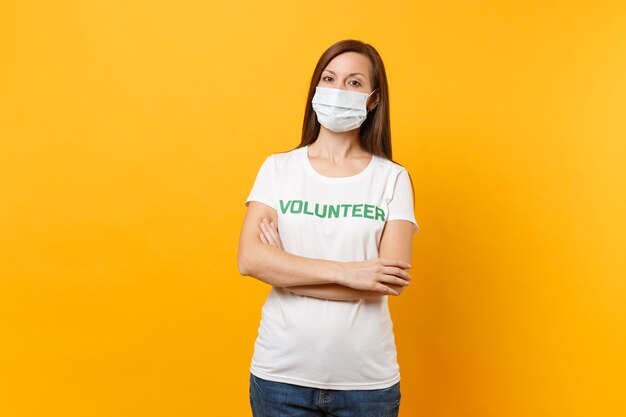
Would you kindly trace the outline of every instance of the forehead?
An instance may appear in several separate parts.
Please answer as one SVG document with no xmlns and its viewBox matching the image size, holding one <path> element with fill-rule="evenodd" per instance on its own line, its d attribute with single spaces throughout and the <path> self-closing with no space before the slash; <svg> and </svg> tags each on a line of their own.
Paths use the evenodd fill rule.
<svg viewBox="0 0 626 417">
<path fill-rule="evenodd" d="M 331 60 L 325 68 L 325 70 L 329 70 L 339 74 L 347 75 L 353 73 L 361 73 L 368 77 L 371 72 L 371 63 L 368 57 L 360 53 L 354 52 L 344 52 Z"/>
</svg>

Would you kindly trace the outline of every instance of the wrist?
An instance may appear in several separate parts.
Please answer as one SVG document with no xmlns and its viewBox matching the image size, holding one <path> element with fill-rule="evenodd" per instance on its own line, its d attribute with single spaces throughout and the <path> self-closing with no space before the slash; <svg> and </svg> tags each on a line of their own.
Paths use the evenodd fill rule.
<svg viewBox="0 0 626 417">
<path fill-rule="evenodd" d="M 329 282 L 335 284 L 344 285 L 345 280 L 343 271 L 344 269 L 341 262 L 333 261 L 329 261 L 329 272 L 328 276 Z"/>
</svg>

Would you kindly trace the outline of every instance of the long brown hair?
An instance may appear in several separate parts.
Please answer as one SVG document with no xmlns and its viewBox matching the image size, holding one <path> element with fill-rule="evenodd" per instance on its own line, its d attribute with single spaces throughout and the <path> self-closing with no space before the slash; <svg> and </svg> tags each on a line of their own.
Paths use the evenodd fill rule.
<svg viewBox="0 0 626 417">
<path fill-rule="evenodd" d="M 324 69 L 337 56 L 346 52 L 356 52 L 365 55 L 371 61 L 371 76 L 374 89 L 378 89 L 377 93 L 379 97 L 377 106 L 369 112 L 366 119 L 360 127 L 359 138 L 361 146 L 370 153 L 392 160 L 391 138 L 389 108 L 389 94 L 386 74 L 383 62 L 380 56 L 373 46 L 358 40 L 349 39 L 337 42 L 331 46 L 323 53 L 318 61 L 312 76 L 307 99 L 303 124 L 301 142 L 295 149 L 311 144 L 317 139 L 320 129 L 320 124 L 314 111 L 311 102 Z"/>
</svg>

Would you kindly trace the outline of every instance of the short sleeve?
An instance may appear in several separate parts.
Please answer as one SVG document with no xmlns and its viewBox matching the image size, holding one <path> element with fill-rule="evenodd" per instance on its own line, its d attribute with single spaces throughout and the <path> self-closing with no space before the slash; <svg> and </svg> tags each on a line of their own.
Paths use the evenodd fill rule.
<svg viewBox="0 0 626 417">
<path fill-rule="evenodd" d="M 395 184 L 393 188 L 393 193 L 391 199 L 388 204 L 388 211 L 387 220 L 407 220 L 411 222 L 415 225 L 415 232 L 420 231 L 414 215 L 413 200 L 413 192 L 411 183 L 408 172 L 405 168 L 402 168 L 396 178 Z"/>
<path fill-rule="evenodd" d="M 270 155 L 265 159 L 258 172 L 254 183 L 250 193 L 245 202 L 246 207 L 250 201 L 255 201 L 263 203 L 277 210 L 276 204 L 274 180 L 274 164 L 273 155 Z"/>
</svg>

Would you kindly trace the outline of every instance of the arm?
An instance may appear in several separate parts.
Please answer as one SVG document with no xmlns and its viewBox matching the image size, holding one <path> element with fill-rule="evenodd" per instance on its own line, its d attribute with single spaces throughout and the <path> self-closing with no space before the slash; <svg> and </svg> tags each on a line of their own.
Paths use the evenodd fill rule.
<svg viewBox="0 0 626 417">
<path fill-rule="evenodd" d="M 378 291 L 389 294 L 396 294 L 395 290 L 387 286 L 391 284 L 400 286 L 410 278 L 404 270 L 409 265 L 404 261 L 397 259 L 385 259 L 377 258 L 372 260 L 357 262 L 339 262 L 321 259 L 313 259 L 290 254 L 277 247 L 263 243 L 261 239 L 258 227 L 264 217 L 269 218 L 276 224 L 277 220 L 277 211 L 261 202 L 250 201 L 240 236 L 238 252 L 238 267 L 241 274 L 254 277 L 264 282 L 277 287 L 326 284 L 341 284 L 356 289 L 363 290 Z"/>
<path fill-rule="evenodd" d="M 386 223 L 381 239 L 379 250 L 379 256 L 382 258 L 400 259 L 410 264 L 412 249 L 412 242 L 415 231 L 413 224 L 411 222 L 403 220 L 391 220 Z M 296 294 L 335 300 L 352 300 L 375 297 L 386 295 L 386 293 L 375 291 L 358 290 L 337 284 L 325 284 L 321 285 L 289 286 L 286 289 Z M 388 285 L 400 295 L 403 292 L 405 285 Z"/>
</svg>

